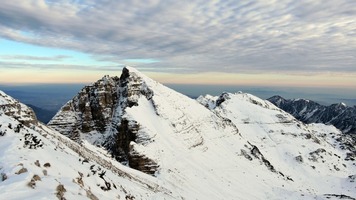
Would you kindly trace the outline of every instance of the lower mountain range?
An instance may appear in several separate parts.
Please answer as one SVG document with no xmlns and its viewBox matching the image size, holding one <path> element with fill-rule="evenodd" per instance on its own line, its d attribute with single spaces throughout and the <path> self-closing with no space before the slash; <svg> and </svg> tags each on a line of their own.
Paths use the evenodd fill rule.
<svg viewBox="0 0 356 200">
<path fill-rule="evenodd" d="M 305 123 L 321 123 L 329 125 L 333 125 L 340 130 L 345 134 L 350 134 L 356 141 L 356 106 L 350 107 L 343 103 L 339 103 L 326 106 L 310 100 L 302 99 L 285 99 L 280 96 L 274 96 L 268 99 L 268 100 L 278 107 L 289 113 L 299 120 Z"/>
</svg>

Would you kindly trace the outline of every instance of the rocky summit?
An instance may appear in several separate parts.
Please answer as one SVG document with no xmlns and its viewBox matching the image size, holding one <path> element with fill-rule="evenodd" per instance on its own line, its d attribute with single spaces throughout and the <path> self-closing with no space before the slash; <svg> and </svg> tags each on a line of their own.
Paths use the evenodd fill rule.
<svg viewBox="0 0 356 200">
<path fill-rule="evenodd" d="M 134 73 L 130 73 L 128 68 L 124 68 L 120 77 L 121 78 L 105 76 L 101 79 L 91 85 L 85 87 L 70 101 L 64 105 L 61 109 L 48 124 L 48 126 L 60 132 L 75 141 L 81 143 L 85 141 L 89 142 L 94 145 L 105 147 L 111 154 L 115 158 L 122 163 L 128 164 L 132 167 L 151 174 L 155 173 L 157 166 L 155 163 L 143 155 L 139 154 L 130 148 L 130 141 L 143 140 L 137 132 L 139 126 L 136 121 L 124 117 L 125 109 L 137 105 L 138 97 L 143 96 L 149 100 L 153 94 L 143 81 L 141 77 Z"/>
<path fill-rule="evenodd" d="M 6 199 L 177 199 L 350 199 L 355 199 L 356 158 L 355 143 L 333 126 L 322 124 L 306 124 L 267 101 L 243 92 L 231 93 L 223 93 L 218 96 L 202 95 L 196 100 L 181 94 L 153 80 L 131 67 L 125 67 L 119 77 L 106 76 L 94 83 L 85 87 L 71 100 L 62 107 L 47 126 L 40 123 L 21 106 L 13 106 L 14 100 L 2 92 L 0 98 L 0 115 L 1 125 L 0 146 L 2 150 L 0 164 L 0 195 Z M 13 128 L 20 126 L 19 130 Z"/>
</svg>

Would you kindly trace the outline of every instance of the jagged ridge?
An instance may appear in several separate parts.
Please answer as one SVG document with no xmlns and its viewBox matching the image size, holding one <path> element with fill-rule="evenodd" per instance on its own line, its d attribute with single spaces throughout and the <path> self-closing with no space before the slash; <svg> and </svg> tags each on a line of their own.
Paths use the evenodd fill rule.
<svg viewBox="0 0 356 200">
<path fill-rule="evenodd" d="M 334 104 L 327 106 L 321 105 L 313 101 L 304 99 L 285 99 L 280 96 L 274 96 L 268 99 L 268 100 L 280 108 L 289 113 L 299 120 L 303 121 L 305 123 L 321 123 L 333 125 L 337 128 L 341 130 L 344 134 L 348 134 L 353 135 L 356 142 L 356 106 L 352 107 L 347 106 L 343 103 Z"/>
</svg>

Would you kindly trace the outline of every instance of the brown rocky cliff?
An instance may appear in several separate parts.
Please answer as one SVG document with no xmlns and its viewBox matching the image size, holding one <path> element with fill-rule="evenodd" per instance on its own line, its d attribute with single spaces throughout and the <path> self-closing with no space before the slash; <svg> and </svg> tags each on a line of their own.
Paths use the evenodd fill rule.
<svg viewBox="0 0 356 200">
<path fill-rule="evenodd" d="M 77 132 L 87 133 L 92 131 L 96 131 L 100 133 L 104 132 L 107 124 L 111 123 L 111 118 L 113 114 L 118 97 L 117 94 L 117 86 L 119 81 L 118 77 L 113 77 L 105 76 L 101 79 L 90 86 L 85 86 L 72 100 L 65 104 L 52 120 L 47 124 L 52 128 L 73 139 Z"/>
<path fill-rule="evenodd" d="M 139 143 L 138 141 L 142 142 L 138 133 L 139 125 L 134 121 L 127 120 L 124 116 L 126 107 L 138 106 L 138 99 L 142 96 L 150 100 L 154 92 L 150 90 L 140 76 L 135 73 L 130 72 L 128 68 L 124 68 L 120 77 L 121 78 L 105 76 L 101 79 L 93 84 L 85 87 L 70 101 L 64 106 L 48 124 L 51 127 L 75 141 L 80 143 L 83 136 L 88 133 L 93 134 L 98 134 L 103 139 L 99 141 L 94 141 L 95 145 L 104 146 L 117 160 L 134 168 L 149 174 L 154 174 L 157 169 L 158 165 L 153 161 L 143 155 L 138 154 L 129 143 L 134 142 Z"/>
</svg>

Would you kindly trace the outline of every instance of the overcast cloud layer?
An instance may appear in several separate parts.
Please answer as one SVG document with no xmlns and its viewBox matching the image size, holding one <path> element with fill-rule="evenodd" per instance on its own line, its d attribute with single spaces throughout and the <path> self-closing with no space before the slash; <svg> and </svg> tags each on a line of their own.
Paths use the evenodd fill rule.
<svg viewBox="0 0 356 200">
<path fill-rule="evenodd" d="M 118 1 L 96 0 L 25 0 L 0 1 L 0 37 L 21 42 L 50 47 L 58 47 L 92 54 L 98 60 L 113 61 L 119 63 L 131 59 L 152 59 L 160 62 L 142 63 L 139 67 L 161 71 L 169 71 L 183 73 L 211 71 L 253 73 L 270 72 L 293 73 L 356 72 L 356 0 L 275 0 L 246 0 L 242 1 L 230 0 L 217 0 L 213 1 L 199 0 L 180 1 L 172 0 L 122 0 Z M 66 59 L 61 57 L 51 59 Z"/>
</svg>

